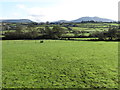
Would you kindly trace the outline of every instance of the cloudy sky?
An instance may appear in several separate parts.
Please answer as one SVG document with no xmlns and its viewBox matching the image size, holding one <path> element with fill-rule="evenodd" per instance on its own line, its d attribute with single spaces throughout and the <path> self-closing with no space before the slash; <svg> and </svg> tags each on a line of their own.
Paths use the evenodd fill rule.
<svg viewBox="0 0 120 90">
<path fill-rule="evenodd" d="M 120 0 L 0 0 L 0 19 L 31 19 L 31 20 L 40 22 L 42 21 L 44 22 L 49 21 L 66 20 L 72 20 L 77 19 L 81 17 L 88 16 L 92 17 L 96 16 L 98 17 L 111 19 L 116 20 L 118 20 L 118 1 Z"/>
</svg>

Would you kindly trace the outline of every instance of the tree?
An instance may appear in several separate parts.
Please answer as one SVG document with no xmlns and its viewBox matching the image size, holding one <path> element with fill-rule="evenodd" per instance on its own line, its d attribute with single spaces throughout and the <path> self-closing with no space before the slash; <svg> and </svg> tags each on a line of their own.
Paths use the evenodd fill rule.
<svg viewBox="0 0 120 90">
<path fill-rule="evenodd" d="M 47 26 L 46 25 L 45 30 L 46 36 L 49 38 L 53 38 L 53 34 L 52 29 L 51 29 Z"/>
<path fill-rule="evenodd" d="M 17 24 L 14 32 L 9 31 L 9 30 L 4 34 L 5 38 L 10 39 L 22 39 L 23 37 L 23 32 L 22 31 L 23 27 L 22 26 Z"/>
<path fill-rule="evenodd" d="M 45 33 L 44 37 L 46 38 L 55 39 L 61 39 L 62 37 L 63 32 L 64 32 L 63 28 L 62 28 L 58 26 L 53 26 L 53 28 L 51 30 L 47 25 L 45 28 Z"/>
<path fill-rule="evenodd" d="M 97 37 L 99 40 L 106 40 L 107 36 L 106 37 L 107 32 L 101 31 L 103 32 L 97 31 L 96 31 L 92 33 L 88 36 L 91 36 L 95 38 Z"/>
<path fill-rule="evenodd" d="M 39 34 L 36 28 L 34 27 L 29 26 L 28 28 L 27 26 L 27 32 L 24 34 L 28 37 L 26 38 L 34 39 L 38 37 L 39 35 Z"/>
<path fill-rule="evenodd" d="M 37 28 L 37 30 L 40 34 L 44 35 L 45 33 L 45 29 L 43 28 Z"/>
<path fill-rule="evenodd" d="M 63 32 L 64 34 L 64 29 L 58 26 L 54 26 L 52 30 L 53 34 L 53 36 L 52 34 L 53 38 L 57 39 L 61 39 L 62 37 Z"/>
<path fill-rule="evenodd" d="M 113 27 L 115 28 L 113 28 L 111 26 L 108 30 L 108 34 L 109 40 L 112 40 L 117 38 L 117 32 L 118 28 Z"/>
</svg>

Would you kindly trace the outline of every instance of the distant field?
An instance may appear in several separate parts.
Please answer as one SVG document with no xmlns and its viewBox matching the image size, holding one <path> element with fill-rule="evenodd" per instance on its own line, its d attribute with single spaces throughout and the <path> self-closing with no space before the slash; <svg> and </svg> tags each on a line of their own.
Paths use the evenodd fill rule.
<svg viewBox="0 0 120 90">
<path fill-rule="evenodd" d="M 105 31 L 103 30 L 107 31 L 109 29 L 107 28 L 86 28 L 74 27 L 70 27 L 74 30 L 79 31 L 87 31 L 91 32 L 92 30 L 92 32 L 97 31 Z"/>
<path fill-rule="evenodd" d="M 102 88 L 117 88 L 118 86 L 118 42 L 106 42 L 100 41 L 102 42 L 82 41 L 73 41 L 53 40 L 44 40 L 44 43 L 38 43 L 41 41 L 37 40 L 38 41 L 32 40 L 25 41 L 19 40 L 14 40 L 10 41 L 2 41 L 3 43 L 2 47 L 3 51 L 2 53 L 3 61 L 3 88 L 13 88 L 11 87 L 20 88 Z"/>
<path fill-rule="evenodd" d="M 64 29 L 64 30 L 69 32 L 70 30 L 67 29 L 72 29 L 71 32 L 72 30 L 77 31 L 84 31 L 88 33 L 84 33 L 86 37 L 87 36 L 88 36 L 92 33 L 96 31 L 108 31 L 108 28 L 111 26 L 115 27 L 113 26 L 119 26 L 120 24 L 114 23 L 74 23 L 71 25 L 67 24 L 63 23 L 65 24 L 61 24 L 57 26 L 59 26 Z M 43 25 L 38 25 L 37 24 L 36 29 L 41 28 L 43 28 L 44 30 L 45 26 L 49 26 L 50 29 L 52 29 L 54 25 L 55 26 L 57 25 L 48 24 L 49 25 L 45 24 Z M 74 32 L 73 34 L 69 33 L 62 35 L 65 36 L 74 36 Z M 9 30 L 3 30 L 5 31 L 0 31 L 0 34 L 3 34 Z M 8 31 L 13 32 L 16 30 L 11 29 Z M 0 35 L 0 37 L 4 37 L 4 35 Z M 15 24 L 10 24 L 13 26 L 15 26 Z M 76 27 L 73 26 L 76 25 Z M 67 27 L 65 26 L 67 25 Z M 80 33 L 79 35 L 81 35 Z M 25 33 L 25 30 L 24 31 Z"/>
</svg>

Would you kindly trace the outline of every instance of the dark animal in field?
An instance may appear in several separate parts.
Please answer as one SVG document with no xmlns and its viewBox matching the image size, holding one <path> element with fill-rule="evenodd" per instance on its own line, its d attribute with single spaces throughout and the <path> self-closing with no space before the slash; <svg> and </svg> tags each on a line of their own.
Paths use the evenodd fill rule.
<svg viewBox="0 0 120 90">
<path fill-rule="evenodd" d="M 44 41 L 40 41 L 40 43 L 44 43 Z"/>
</svg>

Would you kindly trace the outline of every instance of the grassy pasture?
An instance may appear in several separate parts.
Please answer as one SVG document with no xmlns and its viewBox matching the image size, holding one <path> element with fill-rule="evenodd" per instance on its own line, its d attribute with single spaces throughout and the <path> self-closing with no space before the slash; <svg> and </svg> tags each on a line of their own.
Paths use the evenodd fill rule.
<svg viewBox="0 0 120 90">
<path fill-rule="evenodd" d="M 103 31 L 103 30 L 107 31 L 109 29 L 107 28 L 86 28 L 74 27 L 70 27 L 74 30 L 79 31 Z"/>
<path fill-rule="evenodd" d="M 26 41 L 18 40 L 14 40 L 10 41 L 2 41 L 3 43 L 2 47 L 3 51 L 2 52 L 3 63 L 2 67 L 3 71 L 3 88 L 13 88 L 11 87 L 18 88 L 102 88 L 117 88 L 118 86 L 118 42 L 106 42 L 100 41 L 102 42 L 82 41 L 73 41 L 53 40 L 44 40 L 44 43 L 38 43 L 41 41 L 37 40 L 36 42 L 31 40 Z"/>
</svg>

